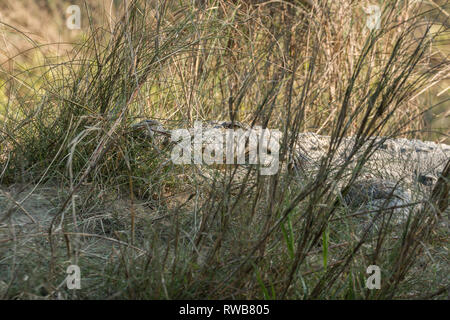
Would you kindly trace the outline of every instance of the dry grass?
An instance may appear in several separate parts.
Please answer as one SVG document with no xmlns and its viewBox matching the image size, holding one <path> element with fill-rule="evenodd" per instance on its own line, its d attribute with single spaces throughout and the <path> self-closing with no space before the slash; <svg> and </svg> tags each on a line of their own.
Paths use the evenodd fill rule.
<svg viewBox="0 0 450 320">
<path fill-rule="evenodd" d="M 371 137 L 419 136 L 423 129 L 420 90 L 437 86 L 448 74 L 448 55 L 436 39 L 448 39 L 448 21 L 441 18 L 446 6 L 431 7 L 406 1 L 386 2 L 380 29 L 370 32 L 365 26 L 366 19 L 359 1 L 328 2 L 324 1 L 213 1 L 188 2 L 154 1 L 131 1 L 125 11 L 119 9 L 115 24 L 97 28 L 93 21 L 83 40 L 65 58 L 54 59 L 44 54 L 40 68 L 4 68 L 6 97 L 0 106 L 0 183 L 14 189 L 3 192 L 7 209 L 0 219 L 6 222 L 0 243 L 0 261 L 4 298 L 91 298 L 172 299 L 176 298 L 381 299 L 429 295 L 442 289 L 436 282 L 431 292 L 414 291 L 430 281 L 418 270 L 417 263 L 431 245 L 446 243 L 447 238 L 434 235 L 438 229 L 434 203 L 443 199 L 431 198 L 431 205 L 411 206 L 408 220 L 400 225 L 392 224 L 393 211 L 385 208 L 376 211 L 364 230 L 359 230 L 359 222 L 351 217 L 355 212 L 341 203 L 378 146 Z M 224 119 L 280 129 L 283 133 L 280 160 L 283 169 L 293 160 L 298 134 L 307 130 L 331 136 L 331 143 L 318 167 L 299 180 L 289 169 L 269 177 L 259 175 L 257 168 L 228 167 L 224 170 L 173 165 L 168 161 L 170 149 L 157 150 L 151 141 L 130 135 L 131 125 L 141 118 L 161 120 L 167 128 L 191 127 L 194 120 Z M 50 185 L 59 193 L 44 210 L 46 219 L 30 226 L 16 221 L 17 210 L 27 212 L 25 194 L 33 195 L 37 188 Z M 75 262 L 83 271 L 83 291 L 71 292 L 64 287 L 65 267 Z M 365 290 L 365 268 L 374 263 L 384 271 L 382 290 Z M 352 135 L 357 140 L 344 163 L 333 166 L 345 137 Z M 440 275 L 446 264 L 440 260 L 434 264 Z"/>
</svg>

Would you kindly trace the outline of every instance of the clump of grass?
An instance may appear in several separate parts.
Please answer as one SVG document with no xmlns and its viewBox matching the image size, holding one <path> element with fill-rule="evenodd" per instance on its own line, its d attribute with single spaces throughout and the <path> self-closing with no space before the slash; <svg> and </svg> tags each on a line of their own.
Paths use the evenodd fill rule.
<svg viewBox="0 0 450 320">
<path fill-rule="evenodd" d="M 412 120 L 424 110 L 411 109 L 411 97 L 442 74 L 448 62 L 446 57 L 432 64 L 427 63 L 434 38 L 449 31 L 444 23 L 436 33 L 430 23 L 423 23 L 423 8 L 397 2 L 385 4 L 380 30 L 365 31 L 363 15 L 350 15 L 357 5 L 351 1 L 338 4 L 301 2 L 297 4 L 272 2 L 263 3 L 208 1 L 201 4 L 137 1 L 132 1 L 110 30 L 91 27 L 87 41 L 75 48 L 68 62 L 55 65 L 47 61 L 41 87 L 20 92 L 16 76 L 9 79 L 11 98 L 1 119 L 0 183 L 11 184 L 20 180 L 34 185 L 56 183 L 65 191 L 56 202 L 50 220 L 36 232 L 38 238 L 48 237 L 48 241 L 33 241 L 33 263 L 21 270 L 15 260 L 22 260 L 32 248 L 17 249 L 22 240 L 11 222 L 12 236 L 0 240 L 5 253 L 1 257 L 11 268 L 3 271 L 9 284 L 4 297 L 91 298 L 243 298 L 290 299 L 365 298 L 373 299 L 396 298 L 408 292 L 407 277 L 436 223 L 435 204 L 444 212 L 445 179 L 427 206 L 411 206 L 408 220 L 399 227 L 391 223 L 393 211 L 385 207 L 375 211 L 365 229 L 359 232 L 351 210 L 342 202 L 360 176 L 362 169 L 380 145 L 373 137 L 391 137 L 419 128 Z M 168 160 L 170 149 L 158 149 L 151 141 L 131 136 L 130 125 L 140 118 L 158 118 L 168 127 L 190 126 L 194 120 L 226 119 L 280 129 L 283 133 L 280 158 L 281 169 L 296 161 L 298 135 L 306 129 L 331 135 L 329 147 L 316 169 L 300 176 L 284 169 L 271 177 L 260 176 L 258 168 L 230 166 L 221 171 L 199 168 L 214 178 L 207 179 L 193 167 L 172 166 Z M 61 284 L 68 260 L 82 267 L 86 289 L 72 296 Z M 383 271 L 382 290 L 372 291 L 365 289 L 365 268 L 377 264 Z M 346 136 L 354 135 L 354 142 L 343 164 L 335 165 Z M 25 288 L 20 274 L 37 274 Z"/>
</svg>

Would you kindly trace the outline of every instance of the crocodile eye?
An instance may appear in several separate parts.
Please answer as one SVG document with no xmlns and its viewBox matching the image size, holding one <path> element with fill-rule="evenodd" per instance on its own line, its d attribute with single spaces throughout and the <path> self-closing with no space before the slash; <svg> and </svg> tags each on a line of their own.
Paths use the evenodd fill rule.
<svg viewBox="0 0 450 320">
<path fill-rule="evenodd" d="M 418 182 L 426 186 L 432 186 L 437 179 L 431 175 L 421 174 L 418 177 Z"/>
</svg>

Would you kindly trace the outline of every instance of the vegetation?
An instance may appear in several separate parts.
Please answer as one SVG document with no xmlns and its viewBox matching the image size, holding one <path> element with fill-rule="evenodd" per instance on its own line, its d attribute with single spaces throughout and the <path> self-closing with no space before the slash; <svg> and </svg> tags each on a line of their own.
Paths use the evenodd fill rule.
<svg viewBox="0 0 450 320">
<path fill-rule="evenodd" d="M 394 227 L 390 222 L 395 211 L 386 208 L 378 209 L 362 232 L 353 216 L 364 214 L 343 204 L 343 200 L 362 174 L 364 165 L 380 146 L 372 137 L 431 137 L 426 116 L 449 102 L 440 86 L 448 84 L 448 4 L 431 1 L 383 1 L 380 29 L 368 30 L 364 4 L 358 1 L 221 1 L 130 1 L 117 4 L 116 15 L 104 20 L 95 16 L 101 11 L 83 9 L 83 34 L 79 34 L 64 54 L 55 55 L 53 46 L 46 50 L 30 36 L 4 22 L 1 28 L 32 43 L 34 54 L 26 50 L 27 57 L 11 57 L 2 65 L 0 105 L 0 184 L 10 191 L 0 190 L 0 196 L 9 204 L 0 215 L 0 223 L 6 223 L 0 233 L 0 278 L 5 288 L 2 298 L 15 298 L 238 299 L 354 299 L 443 298 L 447 287 L 445 252 L 449 231 L 439 229 L 437 212 L 443 215 L 446 192 L 434 193 L 428 202 L 410 205 L 408 221 Z M 272 176 L 261 176 L 257 167 L 227 166 L 221 169 L 174 165 L 169 161 L 171 148 L 156 148 L 152 140 L 131 135 L 132 125 L 143 119 L 157 119 L 168 128 L 190 128 L 196 120 L 220 119 L 277 128 L 283 133 L 279 167 L 285 168 L 294 160 L 294 146 L 301 132 L 309 131 L 331 136 L 330 145 L 318 168 L 298 178 L 289 169 Z M 13 216 L 28 214 L 22 204 L 35 193 L 51 189 L 50 223 L 35 222 L 20 227 L 12 223 Z M 65 287 L 66 268 L 75 263 L 82 269 L 82 290 L 72 291 Z M 382 289 L 369 291 L 365 286 L 366 267 L 374 264 L 382 269 Z M 347 136 L 354 136 L 356 141 L 345 162 L 336 167 L 334 161 Z M 431 138 L 447 139 L 445 129 L 433 128 Z M 434 90 L 441 93 L 439 102 L 423 96 Z M 440 181 L 441 190 L 448 182 L 444 174 Z M 431 254 L 433 265 L 423 270 Z"/>
</svg>

